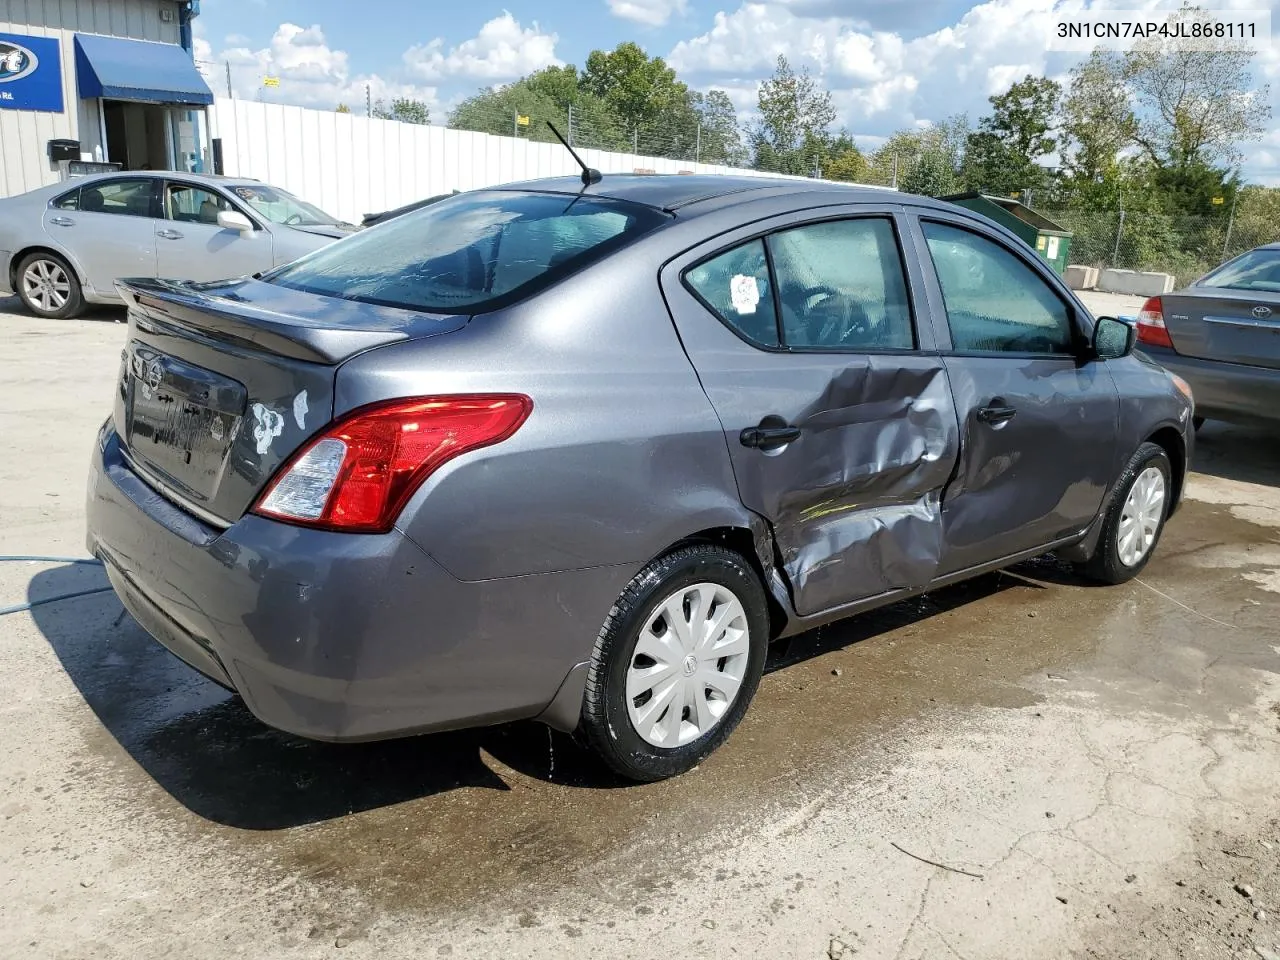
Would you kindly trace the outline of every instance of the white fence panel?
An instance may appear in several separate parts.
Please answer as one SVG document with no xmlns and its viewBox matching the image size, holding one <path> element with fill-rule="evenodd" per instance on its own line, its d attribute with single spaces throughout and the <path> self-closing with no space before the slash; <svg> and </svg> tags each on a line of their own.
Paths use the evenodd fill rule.
<svg viewBox="0 0 1280 960">
<path fill-rule="evenodd" d="M 218 98 L 210 109 L 211 137 L 221 138 L 225 174 L 252 178 L 277 185 L 345 220 L 357 223 L 365 214 L 390 209 L 433 195 L 543 177 L 576 174 L 579 168 L 562 145 L 384 120 L 263 102 Z M 665 174 L 691 173 L 773 176 L 779 175 L 709 164 L 589 149 L 579 150 L 586 162 L 604 173 L 627 173 L 642 170 Z"/>
</svg>

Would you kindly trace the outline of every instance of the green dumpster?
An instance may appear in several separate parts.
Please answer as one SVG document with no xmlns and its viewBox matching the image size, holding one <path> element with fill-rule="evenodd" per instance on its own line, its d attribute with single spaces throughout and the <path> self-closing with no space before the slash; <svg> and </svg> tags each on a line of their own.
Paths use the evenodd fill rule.
<svg viewBox="0 0 1280 960">
<path fill-rule="evenodd" d="M 1038 252 L 1060 276 L 1067 266 L 1072 233 L 1053 221 L 1015 199 L 971 192 L 941 197 L 939 199 L 956 204 L 983 215 L 1012 231 Z"/>
</svg>

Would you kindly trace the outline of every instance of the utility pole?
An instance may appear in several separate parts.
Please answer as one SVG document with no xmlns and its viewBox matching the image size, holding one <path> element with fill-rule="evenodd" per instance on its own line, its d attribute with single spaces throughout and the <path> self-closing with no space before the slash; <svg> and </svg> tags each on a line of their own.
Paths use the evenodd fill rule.
<svg viewBox="0 0 1280 960">
<path fill-rule="evenodd" d="M 1238 188 L 1234 194 L 1227 228 L 1224 240 L 1221 262 L 1225 262 L 1227 258 L 1227 253 L 1232 232 L 1234 219 L 1234 214 L 1238 197 L 1239 191 Z"/>
<path fill-rule="evenodd" d="M 228 98 L 232 98 L 233 96 L 232 90 L 231 69 L 229 61 L 224 61 L 225 66 L 227 94 Z"/>
<path fill-rule="evenodd" d="M 519 112 L 518 109 L 513 110 L 513 137 L 518 137 L 518 132 Z"/>
<path fill-rule="evenodd" d="M 702 124 L 699 122 L 697 126 L 695 152 L 695 162 L 700 162 L 701 146 L 701 140 Z"/>
<path fill-rule="evenodd" d="M 569 104 L 567 110 L 568 119 L 567 128 L 567 137 L 569 146 L 573 146 L 574 142 L 573 107 L 572 109 L 572 104 Z"/>
<path fill-rule="evenodd" d="M 366 114 L 367 118 L 372 118 L 371 99 L 371 94 L 370 85 L 366 83 Z"/>
<path fill-rule="evenodd" d="M 1117 233 L 1115 243 L 1112 260 L 1112 264 L 1113 268 L 1117 266 L 1119 250 L 1123 229 L 1125 218 L 1125 212 L 1122 208 L 1119 212 L 1119 217 Z"/>
<path fill-rule="evenodd" d="M 892 175 L 892 187 L 897 190 L 898 184 L 898 158 L 897 154 L 893 154 Z"/>
<path fill-rule="evenodd" d="M 638 126 L 633 127 L 633 154 L 638 154 Z"/>
</svg>

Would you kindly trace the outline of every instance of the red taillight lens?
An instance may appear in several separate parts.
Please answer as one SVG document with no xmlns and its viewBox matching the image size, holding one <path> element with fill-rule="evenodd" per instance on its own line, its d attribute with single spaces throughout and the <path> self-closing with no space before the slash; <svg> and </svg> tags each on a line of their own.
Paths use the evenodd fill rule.
<svg viewBox="0 0 1280 960">
<path fill-rule="evenodd" d="M 338 531 L 383 533 L 390 529 L 407 500 L 431 473 L 456 456 L 506 440 L 517 431 L 533 411 L 529 396 L 496 394 L 418 398 L 377 404 L 356 410 L 313 439 L 286 464 L 258 501 L 253 512 L 289 522 Z"/>
<path fill-rule="evenodd" d="M 1170 348 L 1173 346 L 1163 317 L 1162 302 L 1159 295 L 1148 299 L 1143 305 L 1138 315 L 1136 324 L 1137 340 L 1142 343 Z"/>
</svg>

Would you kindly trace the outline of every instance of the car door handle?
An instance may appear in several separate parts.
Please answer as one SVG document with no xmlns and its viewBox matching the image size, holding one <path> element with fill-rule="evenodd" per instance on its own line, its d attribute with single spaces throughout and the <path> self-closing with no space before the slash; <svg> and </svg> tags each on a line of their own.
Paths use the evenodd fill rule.
<svg viewBox="0 0 1280 960">
<path fill-rule="evenodd" d="M 1000 398 L 996 398 L 988 405 L 978 410 L 976 415 L 979 422 L 995 426 L 1002 424 L 1012 419 L 1016 414 L 1016 408 L 1008 405 Z"/>
<path fill-rule="evenodd" d="M 75 222 L 72 218 L 57 216 L 59 217 L 54 217 L 49 220 L 50 224 L 65 227 L 73 226 Z"/>
<path fill-rule="evenodd" d="M 786 425 L 778 426 L 764 426 L 750 427 L 743 430 L 740 435 L 740 443 L 745 447 L 767 450 L 784 446 L 799 438 L 802 430 L 797 426 Z"/>
<path fill-rule="evenodd" d="M 169 229 L 156 231 L 156 236 L 165 239 L 173 240 L 182 239 L 184 235 L 180 231 Z"/>
</svg>

